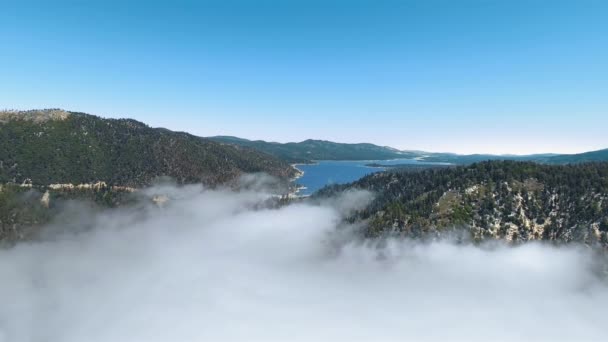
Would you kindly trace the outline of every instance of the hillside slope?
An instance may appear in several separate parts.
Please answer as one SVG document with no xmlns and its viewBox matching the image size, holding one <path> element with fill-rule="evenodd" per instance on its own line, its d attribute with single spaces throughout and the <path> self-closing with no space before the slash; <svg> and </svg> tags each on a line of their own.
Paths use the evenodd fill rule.
<svg viewBox="0 0 608 342">
<path fill-rule="evenodd" d="M 579 241 L 608 247 L 608 163 L 594 163 L 558 166 L 545 165 L 528 162 L 491 161 L 466 166 L 405 172 L 386 172 L 373 174 L 349 185 L 329 187 L 321 191 L 317 196 L 325 196 L 349 189 L 366 189 L 374 192 L 377 196 L 371 205 L 353 216 L 352 220 L 363 220 L 367 222 L 365 233 L 369 237 L 390 234 L 414 237 L 443 235 L 457 228 L 466 232 L 474 240 L 500 239 L 508 241 L 548 240 L 562 242 Z"/>
<path fill-rule="evenodd" d="M 36 185 L 46 185 L 56 183 L 91 183 L 101 181 L 114 185 L 137 187 L 147 185 L 158 176 L 169 176 L 181 183 L 191 183 L 200 182 L 213 185 L 229 181 L 244 173 L 264 172 L 282 178 L 292 177 L 298 172 L 285 162 L 267 154 L 252 149 L 219 143 L 185 133 L 150 127 L 140 122 L 129 119 L 104 119 L 96 116 L 59 110 L 36 110 L 23 112 L 0 112 L 0 183 L 12 182 L 16 183 L 31 182 Z"/>
</svg>

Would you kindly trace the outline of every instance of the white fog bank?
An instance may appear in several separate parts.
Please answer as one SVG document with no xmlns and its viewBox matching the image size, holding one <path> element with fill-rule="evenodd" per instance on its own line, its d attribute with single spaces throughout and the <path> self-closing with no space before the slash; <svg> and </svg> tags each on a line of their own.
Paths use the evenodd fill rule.
<svg viewBox="0 0 608 342">
<path fill-rule="evenodd" d="M 25 243 L 0 251 L 0 342 L 243 341 L 551 341 L 608 341 L 608 286 L 595 275 L 594 257 L 583 248 L 557 248 L 534 244 L 516 248 L 460 246 L 449 243 L 420 244 L 409 241 L 390 241 L 384 249 L 355 242 L 344 242 L 347 228 L 336 234 L 342 213 L 365 201 L 367 194 L 355 193 L 319 206 L 297 204 L 277 209 L 254 209 L 266 196 L 261 192 L 201 191 L 197 188 L 174 189 L 158 189 L 173 198 L 161 208 L 151 207 L 142 211 L 118 211 L 93 217 L 94 228 L 74 234 L 59 233 L 62 227 L 48 228 L 57 232 L 43 241 Z"/>
</svg>

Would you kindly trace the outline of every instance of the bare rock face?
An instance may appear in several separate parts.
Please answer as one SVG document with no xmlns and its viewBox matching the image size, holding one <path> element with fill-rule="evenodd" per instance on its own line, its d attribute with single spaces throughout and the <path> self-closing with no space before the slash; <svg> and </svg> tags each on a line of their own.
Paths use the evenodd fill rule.
<svg viewBox="0 0 608 342">
<path fill-rule="evenodd" d="M 31 121 L 37 123 L 43 123 L 49 121 L 60 120 L 64 120 L 68 118 L 70 114 L 66 111 L 59 109 L 43 109 L 41 110 L 36 110 L 20 111 L 12 110 L 0 111 L 0 122 L 6 122 L 14 120 L 18 120 Z"/>
<path fill-rule="evenodd" d="M 44 207 L 48 209 L 50 205 L 50 194 L 48 190 L 43 194 L 43 195 L 40 201 L 43 207 Z"/>
</svg>

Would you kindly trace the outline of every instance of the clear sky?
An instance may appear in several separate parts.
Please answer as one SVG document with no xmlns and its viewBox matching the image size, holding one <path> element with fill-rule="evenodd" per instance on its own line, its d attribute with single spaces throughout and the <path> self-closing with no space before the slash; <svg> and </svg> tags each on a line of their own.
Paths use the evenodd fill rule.
<svg viewBox="0 0 608 342">
<path fill-rule="evenodd" d="M 131 117 L 147 123 L 204 136 L 221 134 L 285 142 L 314 138 L 345 142 L 369 142 L 401 148 L 435 151 L 508 153 L 577 152 L 608 147 L 608 1 L 518 1 L 514 0 L 326 1 L 244 1 L 14 1 L 0 0 L 0 108 L 28 109 L 56 107 L 111 117 Z"/>
</svg>

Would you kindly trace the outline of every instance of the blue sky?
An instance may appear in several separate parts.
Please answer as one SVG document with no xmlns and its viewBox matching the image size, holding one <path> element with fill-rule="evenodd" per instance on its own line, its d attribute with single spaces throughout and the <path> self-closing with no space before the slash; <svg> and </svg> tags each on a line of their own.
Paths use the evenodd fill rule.
<svg viewBox="0 0 608 342">
<path fill-rule="evenodd" d="M 463 1 L 434 0 L 420 1 L 261 1 L 20 1 L 0 1 L 0 108 L 24 109 L 56 107 L 111 117 L 131 117 L 149 124 L 206 136 L 220 134 L 285 142 L 314 138 L 346 142 L 371 142 L 400 148 L 468 153 L 479 152 L 502 153 L 576 152 L 608 147 L 608 1 Z"/>
</svg>

